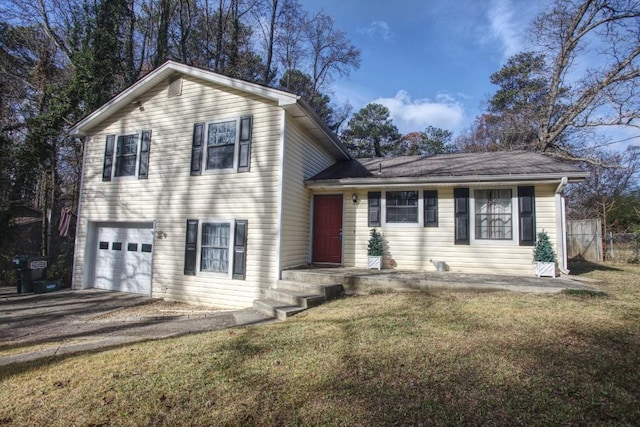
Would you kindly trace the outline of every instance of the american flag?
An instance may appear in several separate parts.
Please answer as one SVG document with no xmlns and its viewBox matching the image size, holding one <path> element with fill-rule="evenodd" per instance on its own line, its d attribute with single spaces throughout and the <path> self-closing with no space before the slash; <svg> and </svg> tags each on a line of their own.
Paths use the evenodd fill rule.
<svg viewBox="0 0 640 427">
<path fill-rule="evenodd" d="M 60 236 L 67 237 L 68 235 L 71 218 L 72 213 L 70 208 L 63 208 L 61 211 L 60 223 L 59 224 L 58 229 Z"/>
</svg>

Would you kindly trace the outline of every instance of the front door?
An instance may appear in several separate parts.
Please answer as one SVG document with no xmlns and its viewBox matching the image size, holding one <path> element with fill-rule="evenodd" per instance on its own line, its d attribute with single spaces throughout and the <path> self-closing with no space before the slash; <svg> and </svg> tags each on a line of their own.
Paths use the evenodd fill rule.
<svg viewBox="0 0 640 427">
<path fill-rule="evenodd" d="M 316 195 L 314 198 L 314 232 L 313 255 L 315 263 L 330 263 L 341 264 L 342 260 L 342 227 L 343 195 Z"/>
</svg>

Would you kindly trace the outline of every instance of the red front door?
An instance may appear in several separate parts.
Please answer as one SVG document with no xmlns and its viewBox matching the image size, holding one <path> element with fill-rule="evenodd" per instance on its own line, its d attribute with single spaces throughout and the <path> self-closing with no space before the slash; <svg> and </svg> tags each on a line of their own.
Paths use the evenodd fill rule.
<svg viewBox="0 0 640 427">
<path fill-rule="evenodd" d="M 342 260 L 342 227 L 343 195 L 316 195 L 314 198 L 314 232 L 313 255 L 315 263 L 332 263 L 341 264 Z"/>
</svg>

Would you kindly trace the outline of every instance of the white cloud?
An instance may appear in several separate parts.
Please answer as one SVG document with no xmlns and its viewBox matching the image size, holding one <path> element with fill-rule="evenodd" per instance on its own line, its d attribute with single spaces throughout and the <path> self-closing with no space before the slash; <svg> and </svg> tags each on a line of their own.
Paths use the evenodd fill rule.
<svg viewBox="0 0 640 427">
<path fill-rule="evenodd" d="M 359 30 L 361 33 L 366 34 L 372 38 L 380 37 L 385 41 L 392 42 L 394 39 L 394 35 L 388 23 L 384 21 L 373 21 L 366 27 Z"/>
<path fill-rule="evenodd" d="M 524 24 L 514 17 L 514 13 L 513 6 L 509 0 L 492 0 L 489 8 L 487 12 L 487 16 L 489 20 L 489 28 L 491 39 L 500 43 L 504 58 L 507 58 L 523 50 L 522 37 Z"/>
<path fill-rule="evenodd" d="M 401 90 L 392 98 L 379 98 L 370 102 L 381 104 L 387 107 L 390 111 L 390 115 L 394 123 L 402 134 L 417 131 L 421 131 L 430 125 L 454 132 L 460 130 L 465 119 L 464 106 L 456 100 L 453 96 L 446 94 L 441 94 L 437 95 L 435 100 L 425 99 L 417 99 L 413 100 L 407 91 Z"/>
</svg>

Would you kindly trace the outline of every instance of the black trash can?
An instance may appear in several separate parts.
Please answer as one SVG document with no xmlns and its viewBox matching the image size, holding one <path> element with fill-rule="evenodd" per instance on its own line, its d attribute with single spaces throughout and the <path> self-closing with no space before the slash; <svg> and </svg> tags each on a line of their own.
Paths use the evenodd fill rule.
<svg viewBox="0 0 640 427">
<path fill-rule="evenodd" d="M 44 257 L 36 255 L 19 255 L 14 258 L 13 262 L 17 277 L 17 293 L 26 293 L 33 292 L 33 285 L 35 281 L 46 279 L 46 270 L 48 263 L 47 257 Z"/>
</svg>

